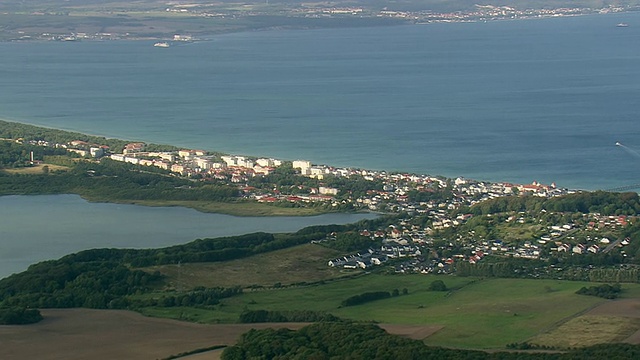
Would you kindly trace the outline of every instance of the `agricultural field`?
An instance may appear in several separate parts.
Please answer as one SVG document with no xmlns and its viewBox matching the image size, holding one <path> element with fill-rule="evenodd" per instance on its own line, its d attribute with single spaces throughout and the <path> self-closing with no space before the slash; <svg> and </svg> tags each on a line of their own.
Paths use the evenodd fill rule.
<svg viewBox="0 0 640 360">
<path fill-rule="evenodd" d="M 96 360 L 119 359 L 137 360 L 164 359 L 174 355 L 213 346 L 235 344 L 240 335 L 252 328 L 285 328 L 298 329 L 307 324 L 250 324 L 207 325 L 163 319 L 148 318 L 132 312 L 115 310 L 65 309 L 50 309 L 41 311 L 45 318 L 42 322 L 28 326 L 0 326 L 0 336 L 2 343 L 0 350 L 0 358 L 6 360 L 38 359 L 43 360 L 66 359 L 92 359 Z"/>
<path fill-rule="evenodd" d="M 307 325 L 303 323 L 227 324 L 199 324 L 183 321 L 145 317 L 129 311 L 78 309 L 47 309 L 42 311 L 45 318 L 41 323 L 24 326 L 0 326 L 0 336 L 3 340 L 3 345 L 0 349 L 0 358 L 9 360 L 31 358 L 46 359 L 110 359 L 117 358 L 136 359 L 166 358 L 172 355 L 215 346 L 235 344 L 240 335 L 252 328 L 261 329 L 268 327 L 298 329 Z M 499 279 L 465 282 L 450 281 L 447 277 L 444 282 L 465 286 L 450 293 L 444 293 L 431 297 L 432 303 L 427 304 L 427 297 L 422 290 L 399 297 L 363 305 L 359 312 L 342 309 L 345 314 L 357 315 L 366 311 L 364 307 L 377 310 L 373 317 L 384 314 L 383 307 L 395 304 L 399 305 L 399 311 L 389 315 L 408 322 L 406 306 L 416 300 L 425 300 L 424 309 L 432 313 L 434 318 L 454 317 L 472 319 L 463 324 L 471 331 L 478 329 L 472 322 L 483 316 L 495 319 L 505 308 L 491 309 L 488 305 L 491 291 L 503 288 L 494 295 L 505 297 L 501 305 L 513 308 L 518 304 L 521 310 L 532 305 L 529 301 L 522 302 L 520 296 L 513 293 L 526 287 L 546 293 L 546 285 L 557 295 L 552 299 L 566 301 L 565 307 L 570 307 L 571 302 L 580 299 L 569 296 L 578 284 L 563 282 L 559 283 L 515 280 L 505 281 Z M 628 298 L 612 301 L 601 300 L 585 296 L 584 299 L 594 299 L 594 308 L 575 318 L 570 318 L 562 324 L 549 316 L 538 316 L 542 322 L 548 322 L 554 338 L 571 338 L 580 337 L 582 343 L 592 344 L 598 341 L 595 337 L 584 336 L 591 331 L 571 324 L 609 324 L 606 328 L 612 328 L 614 322 L 606 319 L 612 317 L 640 319 L 640 298 Z M 444 327 L 429 325 L 414 325 L 380 324 L 387 332 L 415 339 L 426 339 L 426 344 L 441 344 L 435 340 L 450 327 L 455 327 L 452 320 Z M 420 285 L 423 280 L 430 281 L 429 277 L 421 280 L 416 276 L 389 276 L 382 280 L 373 276 L 368 279 L 348 280 L 345 284 L 356 286 L 358 291 L 378 280 L 381 285 L 393 285 L 393 280 L 402 285 Z M 520 326 L 533 328 L 532 316 L 517 316 L 507 313 L 507 328 L 500 328 L 498 321 L 492 320 L 492 327 L 485 328 L 489 336 L 505 340 L 509 338 L 509 331 L 517 320 L 529 325 Z M 464 309 L 461 315 L 452 314 L 450 309 L 460 308 L 462 294 L 466 296 L 479 296 L 476 306 L 486 306 L 487 309 L 477 310 L 475 316 L 469 317 L 470 309 Z M 200 359 L 213 359 L 220 355 L 220 349 L 187 358 Z M 335 307 L 335 302 L 324 300 L 317 308 Z M 459 345 L 471 345 L 474 335 L 458 341 Z M 292 290 L 278 290 L 281 299 L 296 292 Z M 635 296 L 640 287 L 634 285 L 627 294 Z M 640 339 L 632 337 L 620 340 L 637 344 Z M 313 302 L 306 299 L 294 306 L 308 305 Z M 332 295 L 340 295 L 339 289 L 328 289 Z M 590 316 L 590 321 L 573 321 Z M 344 286 L 343 294 L 349 293 L 348 288 Z M 495 345 L 496 349 L 504 349 L 503 345 Z M 249 294 L 256 300 L 258 293 Z M 447 335 L 453 337 L 455 332 L 449 331 Z M 632 321 L 626 320 L 623 325 L 627 326 Z M 581 310 L 577 304 L 573 311 Z M 485 285 L 486 290 L 478 290 Z M 296 301 L 288 301 L 289 306 Z"/>
<path fill-rule="evenodd" d="M 632 291 L 628 291 L 625 299 L 606 302 L 577 317 L 573 318 L 557 327 L 534 337 L 528 341 L 533 344 L 551 346 L 563 348 L 583 346 L 596 343 L 621 342 L 640 343 L 640 298 Z"/>
<path fill-rule="evenodd" d="M 361 277 L 335 281 L 313 286 L 267 290 L 246 291 L 242 295 L 226 299 L 213 310 L 182 308 L 148 308 L 143 312 L 148 315 L 212 323 L 235 323 L 243 310 L 309 310 L 327 312 L 340 317 L 360 321 L 374 321 L 379 323 L 433 327 L 441 328 L 423 340 L 429 345 L 462 348 L 487 349 L 504 349 L 508 343 L 529 341 L 539 334 L 547 333 L 564 324 L 571 325 L 571 320 L 598 306 L 612 301 L 574 293 L 588 283 L 548 280 L 499 279 L 482 279 L 418 275 L 389 275 L 369 274 Z M 351 296 L 373 291 L 392 291 L 398 289 L 401 295 L 354 306 L 341 308 L 341 302 Z M 640 328 L 638 321 L 627 321 L 623 328 L 618 329 L 618 336 L 613 338 L 589 337 L 581 339 L 585 344 L 617 340 L 630 335 Z M 427 291 L 429 284 L 435 280 L 443 280 L 450 290 L 445 292 Z M 626 283 L 623 287 L 632 296 L 636 296 L 640 285 Z M 408 294 L 401 294 L 406 287 Z"/>
</svg>

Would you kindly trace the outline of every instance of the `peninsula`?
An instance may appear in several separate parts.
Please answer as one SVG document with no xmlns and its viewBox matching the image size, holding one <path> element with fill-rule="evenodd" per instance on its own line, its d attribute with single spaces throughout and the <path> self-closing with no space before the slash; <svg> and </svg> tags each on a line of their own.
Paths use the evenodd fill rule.
<svg viewBox="0 0 640 360">
<path fill-rule="evenodd" d="M 155 206 L 183 206 L 206 212 L 216 212 L 234 215 L 309 215 L 328 212 L 371 211 L 383 213 L 427 214 L 432 208 L 449 210 L 472 206 L 487 199 L 518 194 L 531 193 L 544 199 L 576 192 L 555 185 L 531 184 L 491 183 L 461 178 L 453 179 L 422 174 L 411 174 L 317 165 L 305 160 L 288 160 L 224 154 L 202 150 L 182 149 L 171 146 L 111 139 L 15 123 L 0 121 L 0 143 L 4 155 L 0 162 L 0 169 L 4 168 L 3 182 L 0 194 L 41 194 L 74 193 L 92 201 L 104 201 Z"/>
<path fill-rule="evenodd" d="M 492 2 L 471 3 L 464 1 L 407 1 L 390 3 L 382 1 L 345 1 L 309 3 L 299 2 L 258 1 L 238 2 L 231 0 L 211 3 L 203 1 L 179 2 L 144 1 L 129 3 L 114 1 L 79 1 L 44 0 L 28 3 L 16 3 L 6 2 L 0 5 L 0 40 L 50 40 L 61 41 L 134 39 L 160 40 L 169 45 L 168 41 L 178 42 L 202 39 L 212 35 L 229 32 L 281 29 L 295 29 L 380 26 L 450 22 L 490 21 L 609 13 L 638 10 L 640 3 L 636 0 L 624 0 L 612 4 L 601 1 L 568 1 L 556 0 L 548 1 L 528 0 L 512 2 L 508 5 Z"/>
</svg>

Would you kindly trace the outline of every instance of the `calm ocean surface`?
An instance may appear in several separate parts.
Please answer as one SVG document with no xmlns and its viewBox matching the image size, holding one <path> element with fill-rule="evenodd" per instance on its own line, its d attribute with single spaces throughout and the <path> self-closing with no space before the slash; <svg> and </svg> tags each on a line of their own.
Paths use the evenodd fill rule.
<svg viewBox="0 0 640 360">
<path fill-rule="evenodd" d="M 154 48 L 151 42 L 74 42 L 0 43 L 0 118 L 113 137 L 293 160 L 300 158 L 331 165 L 423 173 L 495 181 L 556 183 L 563 187 L 601 190 L 640 182 L 640 85 L 640 13 L 620 14 L 548 19 L 372 28 L 240 33 L 213 37 L 207 41 L 173 46 L 166 49 Z M 620 21 L 630 24 L 627 28 L 615 27 Z M 629 148 L 614 147 L 617 140 Z"/>
<path fill-rule="evenodd" d="M 218 214 L 207 214 L 184 208 L 159 208 L 103 203 L 89 203 L 75 195 L 55 195 L 51 196 L 0 196 L 0 278 L 25 270 L 29 265 L 43 260 L 54 259 L 79 251 L 94 248 L 155 248 L 184 243 L 200 238 L 229 236 L 261 231 L 276 233 L 296 231 L 307 226 L 325 224 L 341 224 L 357 222 L 362 219 L 376 217 L 372 214 L 330 214 L 308 217 L 262 217 L 254 218 L 236 217 Z"/>
</svg>

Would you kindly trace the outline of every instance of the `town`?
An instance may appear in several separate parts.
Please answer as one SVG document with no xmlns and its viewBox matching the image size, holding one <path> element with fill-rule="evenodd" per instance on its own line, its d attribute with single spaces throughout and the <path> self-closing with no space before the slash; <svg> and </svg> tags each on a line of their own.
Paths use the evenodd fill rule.
<svg viewBox="0 0 640 360">
<path fill-rule="evenodd" d="M 130 9 L 126 7 L 85 9 L 69 6 L 42 9 L 34 8 L 32 12 L 25 14 L 25 10 L 21 8 L 11 11 L 0 12 L 0 16 L 11 16 L 15 15 L 32 17 L 44 25 L 49 18 L 56 19 L 49 25 L 20 28 L 7 27 L 0 30 L 0 40 L 22 41 L 29 40 L 50 41 L 161 40 L 164 46 L 200 40 L 215 33 L 276 28 L 292 28 L 335 27 L 337 22 L 343 27 L 368 25 L 367 26 L 464 22 L 484 22 L 489 21 L 571 16 L 614 13 L 636 10 L 633 6 L 615 5 L 593 8 L 581 3 L 571 7 L 547 8 L 521 8 L 487 4 L 470 6 L 466 4 L 449 6 L 433 8 L 434 4 L 418 4 L 408 9 L 402 5 L 395 9 L 391 4 L 382 8 L 375 5 L 362 4 L 357 5 L 336 3 L 332 4 L 316 3 L 270 6 L 268 2 L 264 4 L 188 3 L 177 2 L 165 4 L 163 9 L 151 8 L 140 18 L 140 9 L 136 6 Z M 123 19 L 136 20 L 148 26 L 134 26 L 123 24 L 116 26 Z M 58 26 L 60 20 L 69 22 L 67 26 Z M 97 20 L 104 22 L 102 26 L 96 25 Z M 82 21 L 84 16 L 89 17 L 90 21 Z M 183 21 L 187 19 L 194 24 Z"/>
<path fill-rule="evenodd" d="M 553 257 L 584 256 L 591 254 L 606 254 L 614 249 L 626 258 L 624 247 L 630 244 L 631 239 L 622 235 L 624 229 L 637 219 L 631 215 L 603 215 L 596 213 L 566 215 L 554 214 L 543 209 L 538 212 L 512 212 L 499 215 L 472 213 L 469 208 L 490 200 L 521 195 L 536 198 L 547 199 L 581 192 L 535 182 L 530 184 L 494 183 L 461 178 L 449 179 L 438 176 L 386 172 L 312 164 L 306 160 L 287 161 L 276 159 L 212 153 L 203 150 L 147 151 L 145 142 L 126 143 L 121 153 L 112 153 L 108 146 L 77 140 L 64 144 L 32 140 L 28 144 L 61 148 L 74 155 L 97 161 L 104 158 L 141 167 L 157 167 L 172 174 L 199 182 L 220 181 L 236 187 L 244 199 L 279 206 L 321 206 L 328 211 L 368 211 L 383 214 L 395 214 L 399 216 L 397 221 L 383 228 L 363 229 L 359 232 L 362 248 L 334 259 L 327 259 L 327 266 L 346 269 L 367 269 L 384 264 L 392 264 L 395 272 L 451 274 L 459 263 L 478 264 L 487 256 L 540 260 L 547 260 Z M 269 176 L 285 170 L 282 174 L 289 177 L 286 185 L 268 182 Z M 316 242 L 330 244 L 338 234 L 331 234 L 327 239 Z M 354 190 L 352 183 L 361 183 L 359 190 Z"/>
</svg>

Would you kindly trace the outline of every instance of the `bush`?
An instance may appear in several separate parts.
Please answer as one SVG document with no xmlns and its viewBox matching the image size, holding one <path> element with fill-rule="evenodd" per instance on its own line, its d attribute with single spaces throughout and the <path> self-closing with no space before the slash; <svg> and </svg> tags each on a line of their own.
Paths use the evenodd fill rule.
<svg viewBox="0 0 640 360">
<path fill-rule="evenodd" d="M 435 280 L 429 285 L 428 290 L 431 291 L 448 291 L 448 289 L 444 282 L 441 280 Z"/>
<path fill-rule="evenodd" d="M 13 307 L 9 308 L 0 308 L 0 325 L 16 325 L 37 323 L 43 319 L 41 313 L 36 309 L 29 309 L 22 307 Z"/>
<path fill-rule="evenodd" d="M 583 287 L 576 292 L 576 294 L 584 295 L 595 296 L 607 299 L 613 299 L 617 298 L 622 290 L 620 284 L 608 285 L 610 284 L 604 284 L 599 286 Z"/>
</svg>

